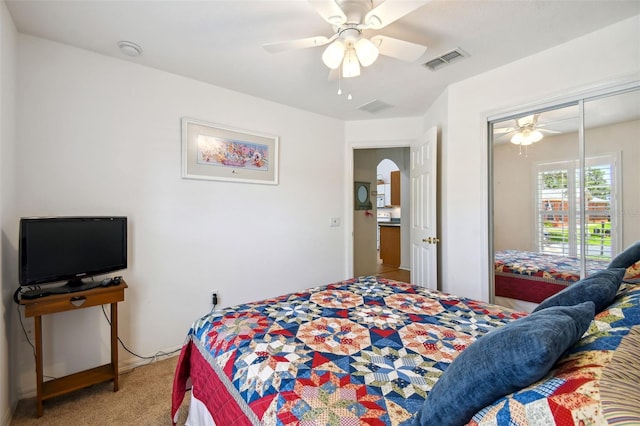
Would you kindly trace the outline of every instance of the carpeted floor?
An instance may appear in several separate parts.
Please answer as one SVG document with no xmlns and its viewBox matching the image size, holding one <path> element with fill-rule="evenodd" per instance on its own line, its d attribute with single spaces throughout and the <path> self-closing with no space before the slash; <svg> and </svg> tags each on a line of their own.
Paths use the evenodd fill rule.
<svg viewBox="0 0 640 426">
<path fill-rule="evenodd" d="M 45 425 L 49 426 L 102 425 L 143 425 L 148 426 L 171 425 L 171 392 L 174 373 L 178 358 L 177 356 L 136 368 L 119 376 L 119 391 L 113 392 L 113 382 L 107 382 L 51 399 L 44 402 L 44 415 L 40 418 L 36 418 L 36 405 L 35 398 L 20 400 L 10 425 L 17 426 Z M 190 395 L 187 393 L 180 414 L 178 425 L 184 425 Z"/>
</svg>

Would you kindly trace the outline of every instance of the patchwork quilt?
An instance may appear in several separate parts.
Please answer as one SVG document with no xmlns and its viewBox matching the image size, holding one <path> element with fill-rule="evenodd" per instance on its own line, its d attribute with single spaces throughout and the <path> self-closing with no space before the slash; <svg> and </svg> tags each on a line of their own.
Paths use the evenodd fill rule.
<svg viewBox="0 0 640 426">
<path fill-rule="evenodd" d="M 209 314 L 196 321 L 191 328 L 179 359 L 173 387 L 172 416 L 175 421 L 186 390 L 190 385 L 193 397 L 202 402 L 218 425 L 400 425 L 421 407 L 433 385 L 456 357 L 475 340 L 490 331 L 525 315 L 511 310 L 402 283 L 374 277 L 361 277 L 259 302 L 240 305 Z M 468 424 L 473 426 L 550 425 L 609 425 L 640 424 L 640 359 L 637 354 L 640 347 L 640 284 L 623 284 L 614 302 L 596 316 L 589 329 L 576 344 L 567 351 L 544 378 L 528 387 L 501 398 L 475 415 Z"/>
<path fill-rule="evenodd" d="M 516 250 L 505 250 L 495 252 L 495 269 L 496 275 L 516 275 L 521 278 L 525 278 L 556 283 L 560 282 L 566 285 L 580 280 L 580 262 L 578 257 L 562 256 L 550 254 Z M 586 260 L 586 266 L 587 276 L 593 273 L 606 268 L 609 262 L 600 260 Z"/>
<path fill-rule="evenodd" d="M 217 425 L 263 424 L 268 425 L 349 425 L 353 424 L 396 425 L 408 419 L 420 408 L 433 384 L 457 355 L 476 339 L 497 327 L 526 314 L 396 281 L 373 277 L 360 277 L 273 299 L 233 307 L 204 316 L 193 324 L 179 360 L 174 387 L 172 416 L 174 420 L 189 381 L 192 385 L 193 396 L 205 403 Z"/>
</svg>

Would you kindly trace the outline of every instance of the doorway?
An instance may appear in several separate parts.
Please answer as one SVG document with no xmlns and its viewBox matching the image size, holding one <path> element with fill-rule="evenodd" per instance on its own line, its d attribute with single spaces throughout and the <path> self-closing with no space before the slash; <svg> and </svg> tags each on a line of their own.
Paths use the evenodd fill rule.
<svg viewBox="0 0 640 426">
<path fill-rule="evenodd" d="M 410 204 L 409 177 L 409 146 L 388 148 L 358 148 L 353 150 L 354 182 L 369 182 L 371 189 L 371 201 L 372 207 L 371 211 L 354 210 L 353 223 L 353 266 L 354 276 L 369 275 L 377 275 L 408 282 L 410 278 L 411 262 L 408 227 L 408 215 Z M 380 227 L 378 221 L 379 213 L 383 218 L 386 227 L 394 229 L 383 229 L 383 247 L 385 243 L 385 231 L 397 232 L 398 249 L 393 251 L 400 256 L 392 265 L 379 262 L 379 235 Z M 394 188 L 396 193 L 392 203 L 391 172 L 394 172 Z M 404 222 L 402 211 L 406 212 Z"/>
</svg>

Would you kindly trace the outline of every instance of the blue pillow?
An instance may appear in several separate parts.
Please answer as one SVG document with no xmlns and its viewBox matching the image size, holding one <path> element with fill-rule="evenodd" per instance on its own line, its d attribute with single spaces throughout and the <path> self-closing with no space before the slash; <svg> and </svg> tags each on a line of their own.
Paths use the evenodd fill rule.
<svg viewBox="0 0 640 426">
<path fill-rule="evenodd" d="M 475 413 L 500 398 L 525 387 L 539 380 L 546 375 L 561 355 L 581 337 L 588 328 L 594 316 L 594 302 L 586 302 L 573 306 L 562 306 L 552 307 L 519 319 L 488 333 L 473 343 L 454 360 L 440 377 L 429 393 L 421 409 L 412 420 L 412 425 L 433 426 L 459 426 L 468 422 Z"/>
<path fill-rule="evenodd" d="M 535 308 L 533 313 L 552 306 L 569 306 L 588 301 L 593 301 L 595 305 L 595 312 L 598 313 L 605 309 L 611 304 L 615 297 L 621 282 L 625 274 L 625 268 L 613 268 L 599 271 L 567 287 L 558 293 L 549 297 L 543 301 Z"/>
<path fill-rule="evenodd" d="M 640 240 L 630 246 L 622 252 L 615 257 L 610 263 L 608 267 L 609 269 L 614 268 L 627 268 L 631 266 L 640 260 Z"/>
</svg>

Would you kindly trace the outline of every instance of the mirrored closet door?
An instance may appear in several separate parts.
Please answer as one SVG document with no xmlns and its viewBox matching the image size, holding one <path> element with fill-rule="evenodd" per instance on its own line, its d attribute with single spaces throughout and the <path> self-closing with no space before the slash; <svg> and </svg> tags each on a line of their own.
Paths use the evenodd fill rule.
<svg viewBox="0 0 640 426">
<path fill-rule="evenodd" d="M 489 124 L 489 133 L 492 137 L 490 154 L 492 217 L 492 247 L 493 293 L 498 304 L 529 311 L 540 301 L 575 281 L 607 266 L 612 257 L 640 238 L 640 169 L 640 90 L 635 89 L 607 95 L 582 99 L 560 105 L 526 112 L 493 120 Z"/>
</svg>

